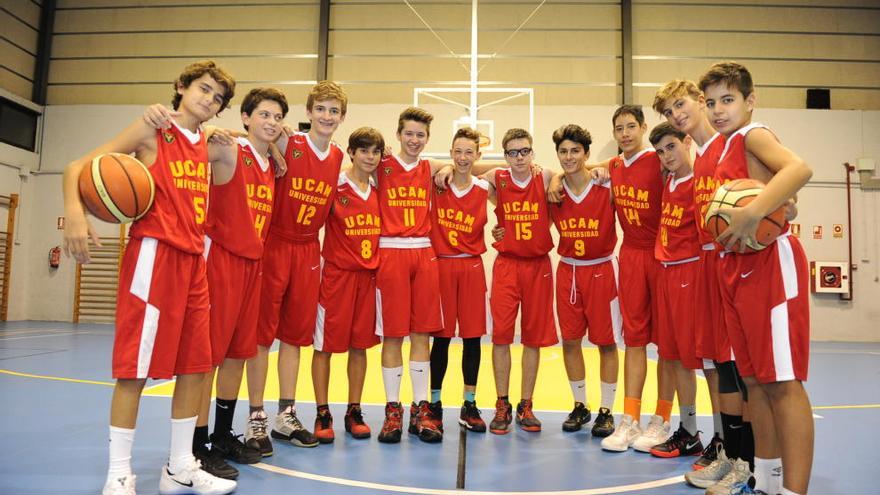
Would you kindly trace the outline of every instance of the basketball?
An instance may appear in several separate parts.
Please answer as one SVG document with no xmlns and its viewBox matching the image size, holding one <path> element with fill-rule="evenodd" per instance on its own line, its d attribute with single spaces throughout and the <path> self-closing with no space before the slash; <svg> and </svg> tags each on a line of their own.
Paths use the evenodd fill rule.
<svg viewBox="0 0 880 495">
<path fill-rule="evenodd" d="M 717 211 L 721 208 L 730 207 L 743 207 L 750 203 L 764 189 L 764 184 L 754 179 L 738 179 L 723 185 L 717 189 L 705 215 L 705 223 L 707 231 L 716 239 L 728 228 L 730 220 L 728 215 Z M 769 245 L 782 233 L 785 222 L 785 204 L 762 219 L 758 226 L 755 239 L 747 242 L 745 252 L 750 253 L 764 249 Z M 734 247 L 737 251 L 739 246 Z"/>
<path fill-rule="evenodd" d="M 89 212 L 103 221 L 113 223 L 129 223 L 142 217 L 152 205 L 155 193 L 155 185 L 151 174 L 145 165 L 130 155 L 118 153 L 108 153 L 97 156 L 81 172 L 79 178 L 79 187 L 80 195 Z"/>
</svg>

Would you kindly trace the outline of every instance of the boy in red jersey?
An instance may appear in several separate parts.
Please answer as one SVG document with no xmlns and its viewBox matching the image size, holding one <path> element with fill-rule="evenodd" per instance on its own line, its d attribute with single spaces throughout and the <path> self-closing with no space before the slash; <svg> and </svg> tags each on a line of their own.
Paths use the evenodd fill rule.
<svg viewBox="0 0 880 495">
<path fill-rule="evenodd" d="M 591 415 L 586 399 L 587 395 L 582 340 L 589 326 L 589 341 L 598 347 L 600 358 L 601 404 L 591 432 L 594 437 L 607 437 L 615 430 L 611 411 L 615 399 L 618 371 L 617 342 L 621 335 L 622 323 L 617 290 L 617 261 L 613 253 L 617 239 L 610 187 L 610 183 L 591 179 L 586 163 L 592 141 L 589 132 L 577 125 L 571 124 L 558 128 L 552 136 L 564 174 L 562 202 L 550 204 L 550 212 L 560 236 L 558 251 L 561 259 L 557 268 L 556 293 L 556 306 L 563 343 L 563 352 L 566 371 L 575 401 L 574 408 L 562 425 L 563 431 L 577 431 L 590 421 Z"/>
<path fill-rule="evenodd" d="M 786 232 L 765 249 L 752 254 L 728 253 L 722 260 L 721 273 L 726 327 L 736 356 L 737 366 L 749 390 L 749 409 L 755 434 L 755 458 L 756 490 L 787 495 L 807 493 L 812 463 L 814 436 L 811 406 L 802 382 L 806 380 L 809 355 L 809 310 L 806 257 L 798 239 L 788 235 L 786 224 Z M 750 122 L 755 103 L 754 88 L 749 70 L 734 61 L 714 64 L 700 79 L 699 85 L 705 96 L 710 122 L 727 140 L 715 173 L 717 182 L 750 177 L 766 183 L 764 190 L 746 207 L 721 210 L 730 216 L 730 226 L 717 240 L 728 251 L 753 240 L 758 224 L 764 216 L 790 200 L 810 179 L 812 172 L 805 162 L 782 144 L 765 125 Z M 780 487 L 778 474 L 781 469 L 784 477 Z"/>
<path fill-rule="evenodd" d="M 700 247 L 694 211 L 693 190 L 694 184 L 690 156 L 690 137 L 665 122 L 652 129 L 649 139 L 666 172 L 666 181 L 662 195 L 662 209 L 659 230 L 655 243 L 655 256 L 662 266 L 657 285 L 658 304 L 657 335 L 658 355 L 670 362 L 675 371 L 675 388 L 678 395 L 681 422 L 679 427 L 666 441 L 651 448 L 651 455 L 665 458 L 698 455 L 703 449 L 696 423 L 696 369 L 702 369 L 702 359 L 697 356 L 694 344 L 694 321 L 695 283 L 698 267 Z"/>
<path fill-rule="evenodd" d="M 209 152 L 199 126 L 227 106 L 234 93 L 235 81 L 211 60 L 188 65 L 174 83 L 173 107 L 181 113 L 169 130 L 156 130 L 140 118 L 111 140 L 69 164 L 65 170 L 63 184 L 66 222 L 63 249 L 81 263 L 89 262 L 89 237 L 97 243 L 97 236 L 85 216 L 77 185 L 80 172 L 94 157 L 107 152 L 135 153 L 138 159 L 148 165 L 156 187 L 155 201 L 145 216 L 133 223 L 119 278 L 112 375 L 117 379 L 111 406 L 110 431 L 110 465 L 103 495 L 135 494 L 135 482 L 130 463 L 139 399 L 147 378 L 177 379 L 172 404 L 171 446 L 168 464 L 163 468 L 159 485 L 159 493 L 225 494 L 235 490 L 236 482 L 215 477 L 202 470 L 191 449 L 203 385 L 211 366 L 208 285 L 203 256 L 205 211 L 208 187 Z"/>
<path fill-rule="evenodd" d="M 363 418 L 360 403 L 367 365 L 366 351 L 380 342 L 375 333 L 376 299 L 375 275 L 378 264 L 377 250 L 380 232 L 380 218 L 378 194 L 373 184 L 372 176 L 379 164 L 385 146 L 383 137 L 377 130 L 363 126 L 350 134 L 347 151 L 352 161 L 352 167 L 340 173 L 337 191 L 327 223 L 322 254 L 324 260 L 317 318 L 314 336 L 314 356 L 312 362 L 312 372 L 317 408 L 315 434 L 320 443 L 332 443 L 335 437 L 328 402 L 331 354 L 348 352 L 348 404 L 344 420 L 345 430 L 358 439 L 369 438 L 371 433 Z"/>
<path fill-rule="evenodd" d="M 535 416 L 532 409 L 532 399 L 539 365 L 541 348 L 558 343 L 553 312 L 553 287 L 552 268 L 548 254 L 553 247 L 546 190 L 552 175 L 548 170 L 534 176 L 532 169 L 532 137 L 525 129 L 507 130 L 502 141 L 506 161 L 510 168 L 492 169 L 485 176 L 489 184 L 489 199 L 495 204 L 498 223 L 495 247 L 499 253 L 494 264 L 490 300 L 492 320 L 493 366 L 497 394 L 496 409 L 489 431 L 496 434 L 505 434 L 509 431 L 513 413 L 508 394 L 511 363 L 510 348 L 514 335 L 516 314 L 522 304 L 521 341 L 523 345 L 521 399 L 516 410 L 516 421 L 524 431 L 539 432 L 542 424 Z"/>
<path fill-rule="evenodd" d="M 340 86 L 330 81 L 321 81 L 313 87 L 306 102 L 307 116 L 311 124 L 309 133 L 295 133 L 278 141 L 278 147 L 285 157 L 288 172 L 277 179 L 274 210 L 262 264 L 262 286 L 258 322 L 258 355 L 248 362 L 248 386 L 251 411 L 246 439 L 255 438 L 260 442 L 263 455 L 271 454 L 272 447 L 265 435 L 268 419 L 263 407 L 263 396 L 268 369 L 268 351 L 275 339 L 280 340 L 278 363 L 279 396 L 278 410 L 271 433 L 272 438 L 284 440 L 300 447 L 314 447 L 319 443 L 315 435 L 305 429 L 296 415 L 295 396 L 299 367 L 300 348 L 312 344 L 317 313 L 320 278 L 320 248 L 318 233 L 329 214 L 345 152 L 330 139 L 346 115 L 347 96 Z"/>
<path fill-rule="evenodd" d="M 707 488 L 725 476 L 733 464 L 725 459 L 743 459 L 754 465 L 754 441 L 750 422 L 744 419 L 743 411 L 745 387 L 736 369 L 730 344 L 724 325 L 718 270 L 720 257 L 713 238 L 705 229 L 704 215 L 718 185 L 713 176 L 726 139 L 713 129 L 706 115 L 705 97 L 694 82 L 678 79 L 669 82 L 656 93 L 653 106 L 675 128 L 689 135 L 697 146 L 693 167 L 694 179 L 694 208 L 701 246 L 699 268 L 695 284 L 696 296 L 694 327 L 697 355 L 704 359 L 704 371 L 711 398 L 715 434 L 698 461 L 694 463 L 695 472 L 685 474 L 688 482 L 702 488 Z M 725 455 L 721 456 L 719 449 L 723 449 Z M 721 461 L 713 465 L 720 456 Z"/>
<path fill-rule="evenodd" d="M 433 115 L 419 108 L 409 107 L 399 115 L 397 137 L 401 144 L 399 154 L 384 157 L 377 171 L 378 188 L 382 221 L 379 245 L 379 266 L 376 279 L 378 298 L 376 334 L 382 337 L 382 371 L 386 397 L 385 420 L 377 440 L 386 443 L 398 443 L 402 434 L 403 409 L 398 397 L 402 375 L 402 345 L 404 337 L 409 336 L 411 344 L 409 363 L 413 394 L 408 431 L 426 442 L 442 441 L 442 411 L 431 407 L 428 397 L 428 380 L 430 352 L 430 334 L 443 329 L 439 296 L 439 276 L 437 259 L 429 237 L 431 228 L 430 209 L 432 187 L 431 175 L 443 165 L 418 157 L 428 142 Z"/>
<path fill-rule="evenodd" d="M 487 202 L 489 186 L 486 181 L 472 176 L 473 164 L 480 159 L 479 143 L 480 133 L 470 128 L 461 128 L 454 135 L 450 152 L 454 165 L 453 176 L 447 188 L 436 190 L 432 206 L 432 220 L 431 241 L 439 260 L 440 295 L 444 319 L 444 329 L 434 335 L 430 358 L 431 376 L 431 400 L 435 410 L 443 410 L 440 401 L 442 383 L 447 369 L 449 343 L 456 334 L 456 323 L 463 343 L 462 368 L 464 383 L 464 401 L 458 422 L 472 432 L 486 432 L 486 426 L 476 405 L 475 394 L 481 355 L 480 338 L 485 334 L 488 316 L 486 303 L 487 297 L 485 274 L 481 256 L 486 250 L 484 239 L 484 227 L 487 222 Z"/>
<path fill-rule="evenodd" d="M 647 372 L 646 344 L 655 340 L 656 300 L 656 279 L 660 266 L 654 256 L 654 244 L 659 226 L 663 182 L 660 162 L 653 150 L 645 148 L 643 140 L 647 128 L 641 106 L 625 105 L 617 109 L 612 118 L 615 139 L 623 154 L 608 161 L 616 213 L 624 235 L 619 253 L 620 267 L 619 293 L 621 310 L 623 317 L 623 336 L 626 347 L 624 369 L 625 383 L 624 416 L 614 433 L 602 441 L 602 448 L 611 451 L 626 451 L 631 446 L 642 452 L 649 452 L 650 448 L 666 439 L 670 430 L 669 421 L 674 393 L 671 366 L 661 357 L 657 363 L 658 400 L 655 412 L 645 430 L 640 427 L 641 399 Z"/>
</svg>

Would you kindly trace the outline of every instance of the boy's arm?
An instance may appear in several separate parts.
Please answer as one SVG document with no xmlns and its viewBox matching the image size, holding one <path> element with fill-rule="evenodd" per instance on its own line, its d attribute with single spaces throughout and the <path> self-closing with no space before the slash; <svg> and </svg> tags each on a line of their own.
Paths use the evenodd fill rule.
<svg viewBox="0 0 880 495">
<path fill-rule="evenodd" d="M 489 186 L 489 193 L 488 198 L 493 205 L 497 204 L 497 200 L 495 184 L 495 176 L 497 168 L 493 168 L 479 177 L 488 182 Z"/>
<path fill-rule="evenodd" d="M 79 263 L 88 263 L 90 259 L 89 252 L 89 239 L 101 246 L 97 235 L 85 214 L 85 210 L 79 194 L 78 180 L 82 169 L 91 162 L 93 158 L 101 154 L 115 152 L 130 154 L 134 151 L 143 162 L 144 152 L 152 150 L 155 146 L 155 129 L 149 125 L 142 119 L 138 119 L 114 138 L 79 158 L 69 163 L 63 173 L 63 196 L 65 216 L 65 225 L 63 233 L 63 248 L 66 255 L 71 256 Z M 150 167 L 152 163 L 144 163 Z"/>
<path fill-rule="evenodd" d="M 787 202 L 808 182 L 812 175 L 812 171 L 802 159 L 780 143 L 768 129 L 759 128 L 748 133 L 745 142 L 746 150 L 772 174 L 764 189 L 751 203 L 741 208 L 730 208 L 718 210 L 730 215 L 730 226 L 717 240 L 728 249 L 733 248 L 737 241 L 742 241 L 743 250 L 746 240 L 755 238 L 757 227 L 761 219 Z"/>
<path fill-rule="evenodd" d="M 208 153 L 212 171 L 212 180 L 213 184 L 220 185 L 228 183 L 233 177 L 237 163 L 237 154 L 238 148 L 237 144 L 224 144 L 220 142 L 212 142 L 208 144 Z"/>
</svg>

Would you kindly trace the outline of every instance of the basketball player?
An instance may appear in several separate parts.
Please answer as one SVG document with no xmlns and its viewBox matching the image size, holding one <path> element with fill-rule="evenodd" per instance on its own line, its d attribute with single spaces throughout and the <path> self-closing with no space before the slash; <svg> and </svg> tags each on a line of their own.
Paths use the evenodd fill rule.
<svg viewBox="0 0 880 495">
<path fill-rule="evenodd" d="M 675 389 L 678 396 L 681 423 L 666 441 L 651 448 L 651 455 L 665 458 L 698 455 L 703 449 L 696 423 L 696 369 L 702 369 L 702 359 L 697 356 L 694 344 L 694 304 L 696 299 L 695 288 L 700 248 L 694 210 L 694 185 L 690 154 L 691 138 L 665 121 L 651 130 L 649 138 L 666 172 L 666 178 L 661 201 L 662 209 L 659 230 L 655 243 L 655 256 L 662 266 L 658 278 L 657 288 L 658 302 L 657 337 L 658 355 L 668 361 L 675 371 Z"/>
<path fill-rule="evenodd" d="M 624 369 L 625 384 L 624 415 L 614 434 L 602 440 L 602 448 L 611 451 L 626 451 L 631 446 L 642 452 L 649 452 L 650 448 L 664 441 L 669 435 L 669 420 L 674 394 L 672 369 L 661 356 L 657 363 L 658 400 L 655 412 L 645 430 L 640 427 L 641 401 L 647 370 L 646 345 L 655 339 L 656 309 L 656 279 L 660 265 L 654 257 L 654 244 L 659 226 L 663 182 L 660 162 L 653 150 L 645 148 L 643 140 L 647 128 L 641 106 L 623 105 L 616 110 L 612 119 L 614 137 L 623 154 L 610 159 L 609 164 L 615 208 L 623 233 L 623 241 L 619 252 L 620 268 L 620 303 L 623 320 L 623 336 L 626 347 Z"/>
<path fill-rule="evenodd" d="M 694 463 L 695 471 L 686 474 L 687 482 L 706 489 L 719 481 L 731 470 L 733 463 L 727 460 L 741 458 L 754 465 L 754 442 L 750 421 L 744 419 L 744 385 L 737 371 L 724 323 L 718 274 L 719 254 L 713 238 L 705 229 L 704 215 L 718 185 L 713 177 L 726 139 L 713 129 L 706 115 L 705 97 L 694 82 L 678 79 L 668 82 L 655 96 L 653 107 L 675 128 L 689 135 L 697 146 L 693 164 L 694 182 L 694 207 L 701 246 L 699 266 L 695 285 L 696 297 L 694 326 L 697 355 L 704 360 L 703 370 L 708 386 L 712 405 L 715 434 L 698 461 Z M 720 456 L 720 448 L 724 450 L 724 456 Z M 712 465 L 720 457 L 724 459 Z"/>
<path fill-rule="evenodd" d="M 443 411 L 440 399 L 443 380 L 447 369 L 449 344 L 456 333 L 463 341 L 462 370 L 464 382 L 464 400 L 458 422 L 469 430 L 482 433 L 486 431 L 486 425 L 476 405 L 475 394 L 481 355 L 480 338 L 485 334 L 488 316 L 486 304 L 487 296 L 485 274 L 481 255 L 486 251 L 483 229 L 487 221 L 486 203 L 489 187 L 486 181 L 472 176 L 472 167 L 481 157 L 479 144 L 480 134 L 471 128 L 461 128 L 454 135 L 450 152 L 454 165 L 452 180 L 445 189 L 436 188 L 431 213 L 431 241 L 439 260 L 440 291 L 444 326 L 442 331 L 434 334 L 430 360 L 431 374 L 431 400 L 434 411 Z"/>
<path fill-rule="evenodd" d="M 298 132 L 278 140 L 278 148 L 285 155 L 287 173 L 277 179 L 272 221 L 263 259 L 262 291 L 258 319 L 258 352 L 256 357 L 248 362 L 248 386 L 251 411 L 245 438 L 257 440 L 264 456 L 272 452 L 271 443 L 265 435 L 268 419 L 263 407 L 263 396 L 268 368 L 268 351 L 275 339 L 280 340 L 278 363 L 279 397 L 278 410 L 271 433 L 272 438 L 287 441 L 298 447 L 313 447 L 318 445 L 318 439 L 302 425 L 296 414 L 295 397 L 301 347 L 311 345 L 315 328 L 320 282 L 320 248 L 318 233 L 329 214 L 339 177 L 339 173 L 344 154 L 343 150 L 330 139 L 345 117 L 348 99 L 342 88 L 332 81 L 321 81 L 312 88 L 306 102 L 306 113 L 311 125 L 307 134 Z"/>
<path fill-rule="evenodd" d="M 617 261 L 613 253 L 617 240 L 614 213 L 611 198 L 610 183 L 592 179 L 586 165 L 592 140 L 589 132 L 574 123 L 556 129 L 552 137 L 564 175 L 562 202 L 550 204 L 550 212 L 559 233 L 558 252 L 561 258 L 556 275 L 556 306 L 563 343 L 563 353 L 566 371 L 575 401 L 574 408 L 562 425 L 563 431 L 578 431 L 591 420 L 591 413 L 588 407 L 582 341 L 589 327 L 589 341 L 598 347 L 600 361 L 601 405 L 592 429 L 592 436 L 605 437 L 614 432 L 614 421 L 611 412 L 615 399 L 618 371 L 617 342 L 620 338 L 622 322 L 617 291 Z"/>
<path fill-rule="evenodd" d="M 347 151 L 352 161 L 352 167 L 340 173 L 336 195 L 327 223 L 322 253 L 324 262 L 322 272 L 318 311 L 314 336 L 314 354 L 312 362 L 312 372 L 317 408 L 315 434 L 320 443 L 332 443 L 335 437 L 328 402 L 328 392 L 330 377 L 330 360 L 333 353 L 348 352 L 348 404 L 344 420 L 345 430 L 357 439 L 370 438 L 370 427 L 364 422 L 360 403 L 367 366 L 366 350 L 379 343 L 379 339 L 375 334 L 377 253 L 380 231 L 379 199 L 372 177 L 380 162 L 385 145 L 382 135 L 374 128 L 362 127 L 350 134 Z"/>
<path fill-rule="evenodd" d="M 715 63 L 701 78 L 698 86 L 704 92 L 711 125 L 728 139 L 715 172 L 717 182 L 751 177 L 767 184 L 762 192 L 745 207 L 720 210 L 730 216 L 730 226 L 717 240 L 728 251 L 721 265 L 725 320 L 738 368 L 749 390 L 749 409 L 755 434 L 755 455 L 756 491 L 787 495 L 807 493 L 813 456 L 814 434 L 811 406 L 802 382 L 807 378 L 809 354 L 809 313 L 806 257 L 798 239 L 790 236 L 787 229 L 767 248 L 752 254 L 729 252 L 737 245 L 755 238 L 757 228 L 764 216 L 793 198 L 812 176 L 812 171 L 802 159 L 780 143 L 776 135 L 765 126 L 751 121 L 756 97 L 750 73 L 744 66 L 734 62 Z M 778 474 L 781 469 L 783 479 L 780 487 Z"/>
<path fill-rule="evenodd" d="M 492 231 L 496 241 L 493 245 L 499 253 L 494 264 L 490 300 L 492 320 L 493 366 L 497 396 L 495 415 L 490 425 L 490 432 L 501 435 L 509 432 L 513 414 L 512 406 L 509 401 L 509 380 L 511 364 L 510 345 L 513 341 L 516 315 L 521 304 L 521 342 L 523 346 L 521 398 L 516 410 L 516 422 L 524 431 L 539 432 L 543 426 L 533 412 L 532 399 L 539 365 L 541 348 L 558 343 L 553 312 L 553 287 L 552 268 L 548 253 L 553 247 L 550 231 L 550 221 L 546 192 L 552 174 L 545 170 L 533 176 L 532 164 L 533 154 L 532 137 L 526 130 L 514 128 L 507 131 L 501 141 L 508 168 L 492 169 L 484 175 L 489 184 L 489 198 L 495 205 L 498 227 Z"/>
<path fill-rule="evenodd" d="M 204 382 L 211 369 L 208 284 L 204 257 L 204 228 L 210 157 L 201 125 L 227 106 L 234 93 L 235 82 L 230 75 L 212 61 L 200 61 L 186 67 L 174 83 L 173 108 L 181 113 L 169 130 L 156 130 L 140 118 L 115 137 L 67 166 L 63 181 L 66 223 L 64 233 L 64 250 L 82 264 L 89 261 L 89 237 L 97 243 L 97 236 L 84 214 L 84 208 L 78 192 L 78 178 L 82 169 L 96 156 L 107 152 L 135 153 L 139 160 L 148 165 L 155 182 L 156 196 L 151 209 L 132 225 L 119 276 L 112 376 L 116 379 L 110 414 L 110 463 L 103 495 L 135 494 L 135 478 L 131 470 L 131 452 L 140 396 L 147 378 L 166 379 L 177 377 L 171 408 L 171 446 L 168 464 L 161 470 L 159 493 L 226 494 L 237 488 L 234 481 L 218 478 L 203 471 L 192 453 L 191 446 Z"/>
</svg>

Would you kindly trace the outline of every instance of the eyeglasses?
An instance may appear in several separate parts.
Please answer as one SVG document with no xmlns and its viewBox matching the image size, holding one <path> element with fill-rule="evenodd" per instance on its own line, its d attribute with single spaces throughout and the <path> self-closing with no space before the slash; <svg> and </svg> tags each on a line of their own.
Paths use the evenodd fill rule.
<svg viewBox="0 0 880 495">
<path fill-rule="evenodd" d="M 505 150 L 504 154 L 509 158 L 515 158 L 518 156 L 525 157 L 532 153 L 532 148 L 525 147 L 527 148 L 515 149 Z"/>
</svg>

